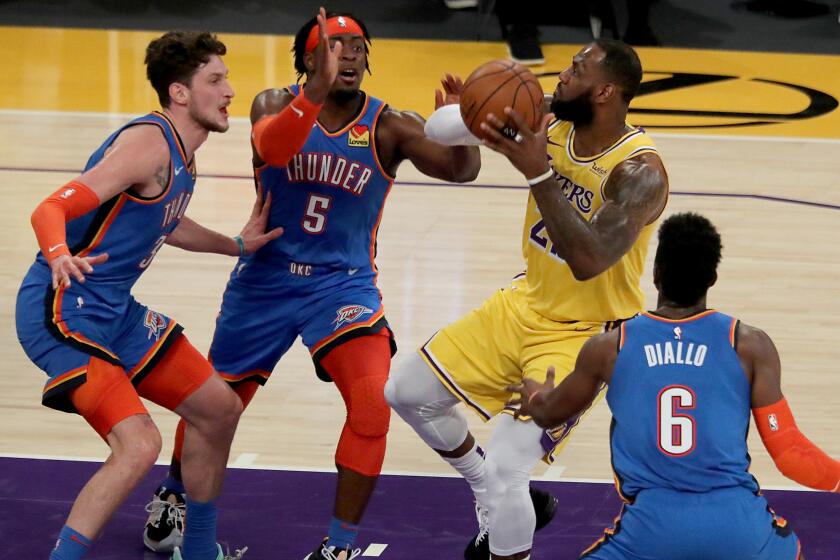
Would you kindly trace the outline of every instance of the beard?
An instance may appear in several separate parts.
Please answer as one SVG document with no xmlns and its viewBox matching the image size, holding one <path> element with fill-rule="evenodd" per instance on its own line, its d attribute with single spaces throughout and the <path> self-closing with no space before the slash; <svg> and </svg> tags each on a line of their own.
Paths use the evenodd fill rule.
<svg viewBox="0 0 840 560">
<path fill-rule="evenodd" d="M 566 121 L 570 121 L 577 126 L 589 124 L 594 119 L 594 114 L 592 104 L 589 99 L 591 91 L 586 91 L 574 98 L 566 101 L 556 99 L 552 99 L 550 109 L 557 119 Z"/>
<path fill-rule="evenodd" d="M 346 89 L 342 88 L 331 91 L 329 95 L 337 104 L 342 105 L 346 104 L 356 99 L 359 94 L 359 89 L 354 88 Z"/>
<path fill-rule="evenodd" d="M 222 133 L 226 132 L 229 128 L 229 122 L 217 122 L 203 115 L 199 114 L 197 110 L 190 109 L 190 115 L 194 121 L 198 123 L 200 126 L 208 131 Z"/>
</svg>

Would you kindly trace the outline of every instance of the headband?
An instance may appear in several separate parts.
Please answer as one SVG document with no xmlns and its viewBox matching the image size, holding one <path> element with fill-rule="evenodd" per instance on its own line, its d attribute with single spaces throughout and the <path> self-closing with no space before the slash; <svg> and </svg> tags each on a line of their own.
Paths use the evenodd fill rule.
<svg viewBox="0 0 840 560">
<path fill-rule="evenodd" d="M 352 34 L 364 36 L 361 26 L 352 18 L 348 16 L 335 16 L 328 19 L 326 23 L 328 37 L 344 34 Z M 305 47 L 305 52 L 310 52 L 314 51 L 318 44 L 320 27 L 317 23 L 310 31 Z"/>
</svg>

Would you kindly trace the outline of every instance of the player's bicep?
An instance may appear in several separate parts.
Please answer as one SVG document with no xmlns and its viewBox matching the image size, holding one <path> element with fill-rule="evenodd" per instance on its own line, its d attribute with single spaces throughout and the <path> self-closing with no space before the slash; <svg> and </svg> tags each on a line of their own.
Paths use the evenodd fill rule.
<svg viewBox="0 0 840 560">
<path fill-rule="evenodd" d="M 655 221 L 663 210 L 667 199 L 668 187 L 667 176 L 659 158 L 653 154 L 645 154 L 625 161 L 614 169 L 610 175 L 604 188 L 605 201 L 593 216 L 590 222 L 601 241 L 606 256 L 613 263 L 623 256 L 632 246 L 645 226 Z"/>
<path fill-rule="evenodd" d="M 767 406 L 775 403 L 783 398 L 781 387 L 781 364 L 778 352 L 773 342 L 765 332 L 759 329 L 741 324 L 739 328 L 739 336 L 738 353 L 743 365 L 746 361 L 748 377 L 751 373 L 751 407 L 755 408 Z"/>
<path fill-rule="evenodd" d="M 144 184 L 161 176 L 168 178 L 169 150 L 165 139 L 156 125 L 138 125 L 125 130 L 106 151 L 104 157 L 93 167 L 75 179 L 90 188 L 98 197 L 101 202 L 107 201 L 135 184 Z"/>
</svg>

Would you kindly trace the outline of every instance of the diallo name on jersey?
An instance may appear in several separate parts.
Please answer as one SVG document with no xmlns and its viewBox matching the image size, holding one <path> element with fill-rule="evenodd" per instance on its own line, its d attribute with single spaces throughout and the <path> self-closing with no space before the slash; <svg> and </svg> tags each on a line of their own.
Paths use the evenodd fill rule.
<svg viewBox="0 0 840 560">
<path fill-rule="evenodd" d="M 684 344 L 682 341 L 675 342 L 668 341 L 661 343 L 643 345 L 647 360 L 648 366 L 651 367 L 674 364 L 685 365 L 689 365 L 699 367 L 703 366 L 707 351 L 707 346 L 702 344 L 698 345 L 691 343 Z"/>
<path fill-rule="evenodd" d="M 339 155 L 328 153 L 299 153 L 294 156 L 287 166 L 286 170 L 289 182 L 296 183 L 304 182 L 311 183 L 318 183 L 342 189 L 356 196 L 362 196 L 365 187 L 373 175 L 373 169 L 369 166 L 356 161 L 349 160 Z"/>
</svg>

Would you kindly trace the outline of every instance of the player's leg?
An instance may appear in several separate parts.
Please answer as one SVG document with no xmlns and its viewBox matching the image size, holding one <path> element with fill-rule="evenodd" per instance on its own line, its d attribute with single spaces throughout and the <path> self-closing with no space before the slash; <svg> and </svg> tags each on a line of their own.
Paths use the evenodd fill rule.
<svg viewBox="0 0 840 560">
<path fill-rule="evenodd" d="M 187 491 L 185 531 L 181 554 L 184 559 L 215 559 L 219 553 L 216 538 L 216 500 L 219 495 L 231 444 L 238 420 L 243 408 L 240 399 L 214 371 L 210 363 L 181 335 L 169 345 L 165 354 L 138 386 L 138 392 L 146 398 L 179 414 L 186 422 L 182 458 L 182 470 L 184 485 Z"/>
<path fill-rule="evenodd" d="M 325 547 L 335 551 L 352 550 L 363 515 L 374 489 L 383 463 L 390 418 L 390 410 L 384 400 L 383 389 L 388 377 L 392 352 L 391 334 L 387 327 L 382 327 L 378 333 L 359 336 L 342 342 L 334 347 L 319 360 L 318 365 L 335 383 L 344 401 L 347 414 L 335 455 L 338 476 L 333 515 L 328 531 L 328 538 L 309 558 L 320 558 Z"/>
<path fill-rule="evenodd" d="M 122 368 L 97 358 L 91 358 L 87 370 L 86 383 L 69 392 L 69 398 L 75 408 L 111 447 L 111 453 L 108 459 L 83 487 L 74 503 L 51 557 L 55 560 L 81 559 L 92 543 L 100 534 L 105 525 L 127 496 L 147 473 L 157 458 L 161 445 L 159 433 Z"/>
</svg>

